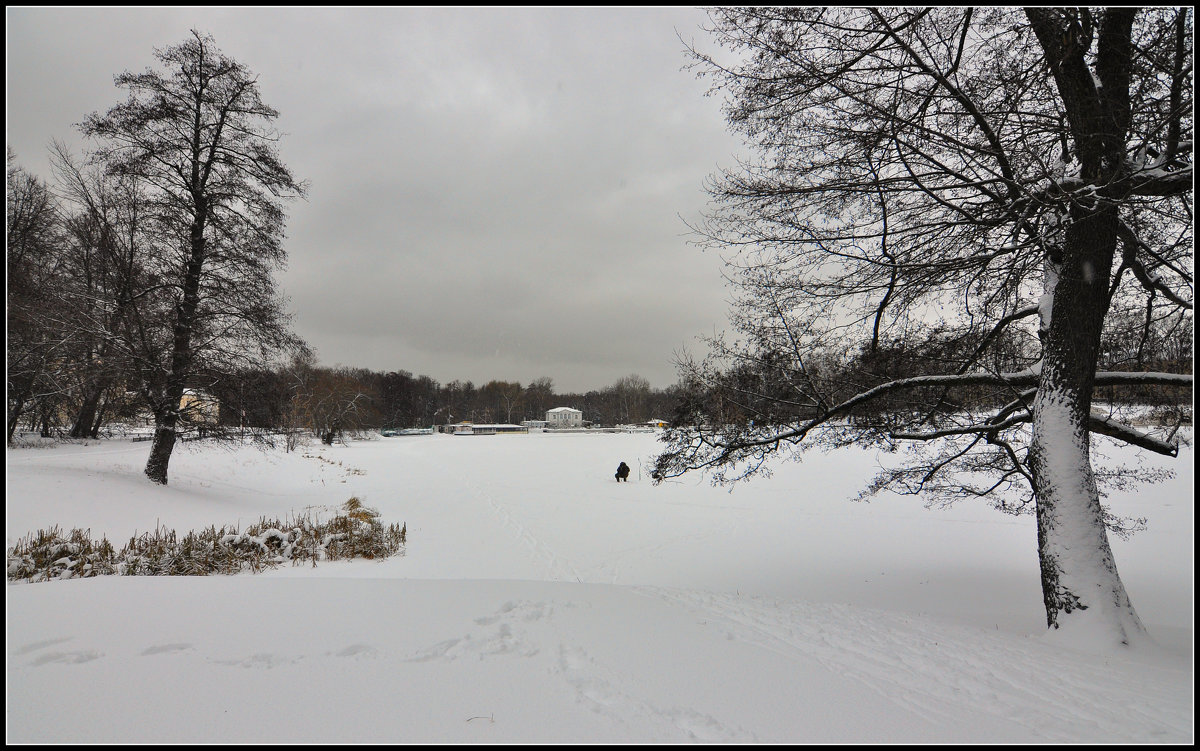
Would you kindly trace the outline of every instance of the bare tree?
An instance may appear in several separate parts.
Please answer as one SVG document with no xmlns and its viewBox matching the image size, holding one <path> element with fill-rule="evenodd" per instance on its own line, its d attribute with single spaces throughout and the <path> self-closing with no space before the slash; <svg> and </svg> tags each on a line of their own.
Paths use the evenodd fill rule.
<svg viewBox="0 0 1200 751">
<path fill-rule="evenodd" d="M 530 382 L 526 388 L 525 401 L 527 408 L 526 414 L 536 420 L 544 420 L 547 410 L 553 407 L 554 390 L 553 379 L 549 377 L 540 377 Z"/>
<path fill-rule="evenodd" d="M 70 314 L 63 323 L 75 334 L 72 355 L 74 416 L 69 434 L 73 437 L 96 437 L 109 408 L 121 408 L 121 396 L 137 386 L 125 377 L 133 369 L 127 333 L 147 308 L 148 295 L 158 283 L 145 272 L 154 250 L 141 213 L 143 200 L 136 179 L 106 173 L 103 169 L 80 164 L 60 142 L 51 146 L 54 185 L 63 206 L 64 239 L 63 243 L 64 279 L 53 294 L 62 299 Z"/>
<path fill-rule="evenodd" d="M 343 367 L 330 369 L 316 367 L 310 357 L 294 358 L 289 370 L 296 385 L 294 400 L 298 415 L 302 421 L 323 444 L 331 445 L 336 440 L 342 440 L 347 432 L 353 433 L 364 429 L 376 416 L 377 395 L 368 382 L 368 371 Z"/>
<path fill-rule="evenodd" d="M 275 145 L 279 135 L 269 126 L 279 114 L 261 100 L 256 78 L 241 64 L 219 53 L 212 38 L 193 30 L 190 40 L 154 53 L 162 69 L 117 75 L 115 85 L 129 90 L 130 97 L 104 114 L 91 114 L 80 127 L 83 133 L 100 141 L 95 157 L 114 174 L 138 178 L 167 255 L 159 259 L 163 310 L 171 324 L 164 342 L 148 332 L 141 351 L 140 388 L 155 417 L 155 435 L 145 472 L 153 482 L 166 484 L 169 461 L 181 420 L 180 405 L 184 390 L 246 365 L 246 357 L 266 358 L 274 351 L 293 349 L 300 344 L 289 332 L 271 273 L 284 263 L 282 200 L 302 195 L 304 189 L 278 157 Z"/>
<path fill-rule="evenodd" d="M 6 319 L 7 441 L 12 442 L 20 418 L 32 411 L 48 417 L 56 411 L 66 388 L 66 361 L 75 337 L 62 322 L 68 311 L 54 289 L 64 282 L 62 224 L 58 205 L 45 182 L 25 171 L 10 148 L 6 153 L 6 177 L 7 315 Z M 44 431 L 49 428 L 47 421 L 42 419 Z"/>
<path fill-rule="evenodd" d="M 502 419 L 507 423 L 512 423 L 514 411 L 521 402 L 524 396 L 524 390 L 519 382 L 511 382 L 492 380 L 479 388 L 479 397 L 483 408 L 488 410 L 493 416 L 491 420 L 498 422 Z"/>
<path fill-rule="evenodd" d="M 616 422 L 621 423 L 640 422 L 650 418 L 646 411 L 651 391 L 650 383 L 644 378 L 636 374 L 631 374 L 617 380 L 611 388 L 611 393 L 617 412 Z"/>
<path fill-rule="evenodd" d="M 915 446 L 913 462 L 881 476 L 870 490 L 889 488 L 943 498 L 991 497 L 1005 510 L 1035 509 L 1045 611 L 1050 629 L 1101 628 L 1116 643 L 1130 643 L 1145 632 L 1116 571 L 1091 453 L 1094 433 L 1170 456 L 1178 451 L 1173 431 L 1148 432 L 1092 411 L 1093 390 L 1099 385 L 1191 386 L 1191 375 L 1097 369 L 1105 321 L 1113 310 L 1149 307 L 1148 321 L 1192 309 L 1192 22 L 1188 9 L 937 9 L 753 8 L 713 10 L 711 31 L 731 62 L 693 49 L 697 64 L 727 96 L 727 118 L 758 156 L 712 180 L 715 208 L 700 233 L 730 255 L 731 276 L 742 293 L 731 317 L 740 339 L 714 342 L 715 360 L 683 365 L 690 392 L 682 415 L 690 425 L 669 432 L 654 474 L 660 480 L 694 469 L 712 470 L 719 482 L 748 477 L 779 451 L 866 441 Z M 926 374 L 855 385 L 852 378 L 833 384 L 816 356 L 862 341 L 871 352 L 920 319 L 935 320 L 960 343 Z M 732 364 L 770 378 L 722 382 L 730 399 L 770 402 L 769 420 L 722 422 L 700 393 Z M 999 371 L 992 351 L 1024 332 L 1037 344 L 1025 367 Z"/>
</svg>

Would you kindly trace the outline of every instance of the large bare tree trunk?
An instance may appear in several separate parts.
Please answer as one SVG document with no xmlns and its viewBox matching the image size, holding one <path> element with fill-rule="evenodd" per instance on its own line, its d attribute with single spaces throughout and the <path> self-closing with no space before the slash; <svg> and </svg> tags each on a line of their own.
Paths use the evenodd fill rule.
<svg viewBox="0 0 1200 751">
<path fill-rule="evenodd" d="M 206 224 L 208 204 L 204 197 L 194 198 L 196 208 L 190 231 L 190 252 L 183 272 L 181 301 L 176 306 L 170 370 L 166 380 L 164 411 L 156 415 L 156 427 L 154 443 L 144 473 L 155 483 L 167 485 L 167 468 L 176 437 L 175 433 L 182 396 L 193 361 L 192 343 L 207 243 L 204 235 Z"/>
<path fill-rule="evenodd" d="M 1146 634 L 1121 582 L 1108 539 L 1090 456 L 1090 435 L 1087 427 L 1102 323 L 1108 307 L 1107 288 L 1115 245 L 1117 216 L 1111 209 L 1084 216 L 1082 208 L 1068 230 L 1062 258 L 1051 261 L 1047 293 L 1053 296 L 1050 320 L 1045 333 L 1040 384 L 1033 408 L 1033 433 L 1029 457 L 1037 498 L 1038 550 L 1047 623 L 1052 631 L 1060 629 L 1073 641 L 1086 639 L 1106 643 L 1130 644 Z"/>
</svg>

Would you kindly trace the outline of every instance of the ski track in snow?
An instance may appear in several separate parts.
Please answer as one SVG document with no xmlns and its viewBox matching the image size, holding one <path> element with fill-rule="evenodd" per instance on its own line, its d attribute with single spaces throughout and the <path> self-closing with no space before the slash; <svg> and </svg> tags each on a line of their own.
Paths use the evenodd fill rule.
<svg viewBox="0 0 1200 751">
<path fill-rule="evenodd" d="M 685 739 L 703 741 L 756 741 L 754 735 L 740 728 L 728 726 L 712 716 L 681 707 L 661 708 L 636 696 L 622 687 L 625 682 L 602 667 L 581 648 L 560 645 L 556 670 L 574 690 L 577 700 L 599 714 L 618 722 L 624 722 L 630 717 L 645 718 L 674 727 Z"/>
<path fill-rule="evenodd" d="M 532 658 L 540 654 L 539 643 L 557 643 L 556 655 L 549 672 L 565 681 L 577 701 L 592 711 L 620 724 L 627 724 L 630 718 L 637 718 L 672 729 L 685 740 L 720 741 L 754 741 L 754 735 L 740 728 L 728 726 L 714 717 L 681 707 L 662 708 L 636 695 L 631 681 L 604 667 L 582 648 L 563 641 L 552 624 L 555 607 L 576 607 L 573 603 L 553 605 L 545 602 L 509 601 L 494 613 L 474 619 L 475 628 L 460 636 L 442 641 L 419 650 L 404 661 L 411 662 L 481 660 L 500 657 Z M 538 633 L 529 633 L 536 626 Z"/>
<path fill-rule="evenodd" d="M 597 574 L 605 577 L 609 584 L 622 585 L 620 580 L 624 562 L 630 558 L 656 558 L 665 551 L 679 548 L 682 543 L 697 542 L 713 538 L 735 534 L 738 526 L 732 526 L 723 532 L 704 532 L 672 536 L 657 544 L 632 546 L 611 551 L 604 562 L 597 566 Z M 606 574 L 606 570 L 612 573 Z"/>
<path fill-rule="evenodd" d="M 713 593 L 636 586 L 636 590 L 728 622 L 728 636 L 788 656 L 804 656 L 883 695 L 932 722 L 940 724 L 962 712 L 969 715 L 986 706 L 993 715 L 1033 728 L 1059 728 L 1047 741 L 1075 742 L 1084 737 L 1104 742 L 1191 739 L 1192 725 L 1171 724 L 1179 717 L 1190 717 L 1191 696 L 1180 696 L 1175 688 L 1187 682 L 1175 680 L 1139 680 L 1147 669 L 1122 670 L 1119 657 L 1097 664 L 1020 637 L 989 633 L 982 637 L 976 630 L 924 619 L 914 622 L 903 615 L 815 603 L 789 603 Z"/>
<path fill-rule="evenodd" d="M 462 476 L 463 484 L 472 495 L 484 501 L 500 520 L 502 526 L 512 532 L 520 544 L 525 547 L 534 561 L 545 568 L 550 574 L 550 581 L 573 581 L 582 583 L 582 579 L 573 567 L 549 548 L 546 544 L 516 518 L 506 506 L 472 480 Z"/>
</svg>

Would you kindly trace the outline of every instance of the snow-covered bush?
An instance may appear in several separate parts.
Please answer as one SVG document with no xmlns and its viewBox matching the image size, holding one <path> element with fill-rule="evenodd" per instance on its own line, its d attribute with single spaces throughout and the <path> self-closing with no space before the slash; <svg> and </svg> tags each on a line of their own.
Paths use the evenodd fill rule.
<svg viewBox="0 0 1200 751">
<path fill-rule="evenodd" d="M 29 534 L 7 551 L 7 579 L 39 581 L 103 575 L 190 575 L 233 574 L 245 571 L 257 572 L 289 561 L 294 565 L 310 561 L 358 558 L 383 558 L 402 553 L 406 540 L 406 525 L 383 525 L 376 510 L 364 506 L 358 498 L 352 498 L 340 507 L 335 507 L 331 518 L 322 521 L 322 509 L 308 508 L 305 513 L 285 521 L 263 519 L 241 531 L 223 526 L 191 531 L 181 538 L 174 531 L 163 528 L 133 536 L 118 554 L 108 539 L 92 540 L 89 530 L 74 529 L 65 537 L 57 526 Z"/>
<path fill-rule="evenodd" d="M 72 578 L 76 576 L 92 576 L 117 573 L 116 566 L 118 557 L 110 543 L 103 536 L 100 541 L 92 541 L 89 530 L 74 529 L 65 537 L 57 526 L 28 535 L 7 551 L 7 579 L 32 579 L 40 574 L 44 578 Z"/>
</svg>

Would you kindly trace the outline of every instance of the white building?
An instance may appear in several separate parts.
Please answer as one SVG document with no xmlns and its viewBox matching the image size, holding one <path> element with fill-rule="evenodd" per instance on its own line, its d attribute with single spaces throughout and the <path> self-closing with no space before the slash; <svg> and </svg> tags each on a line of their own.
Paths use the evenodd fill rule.
<svg viewBox="0 0 1200 751">
<path fill-rule="evenodd" d="M 546 414 L 547 427 L 552 428 L 583 427 L 582 411 L 567 407 L 559 407 L 549 410 Z"/>
</svg>

